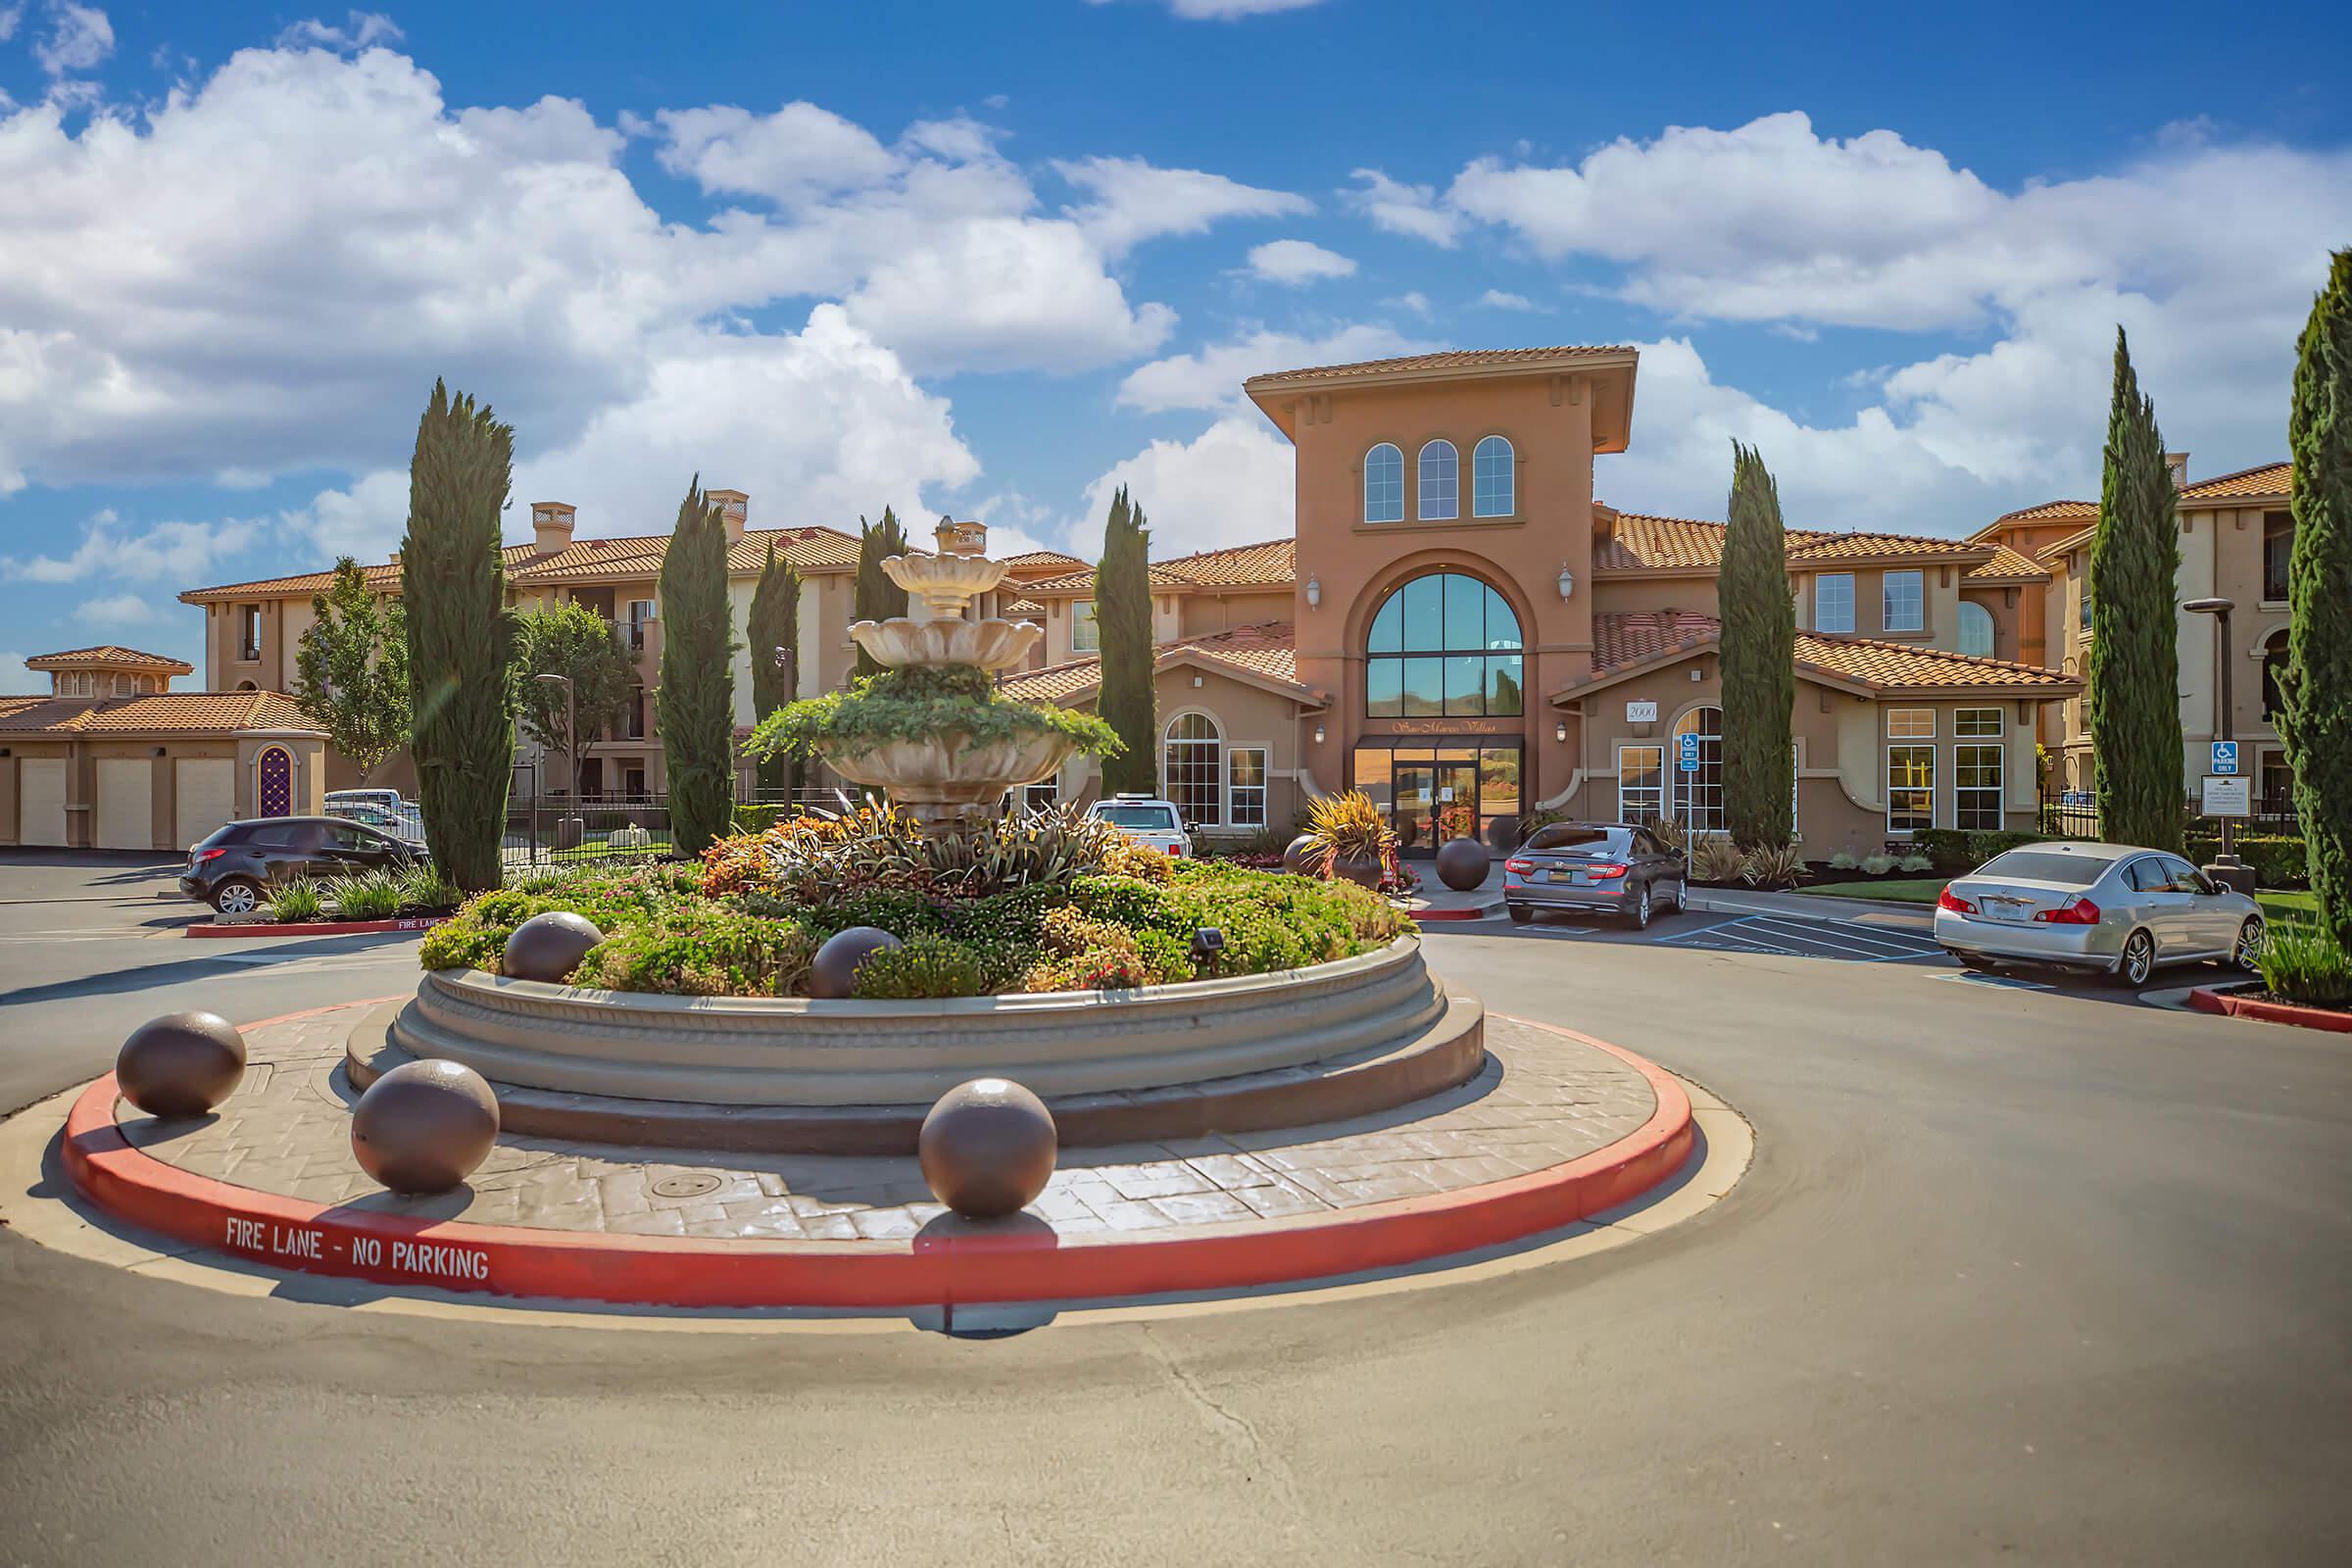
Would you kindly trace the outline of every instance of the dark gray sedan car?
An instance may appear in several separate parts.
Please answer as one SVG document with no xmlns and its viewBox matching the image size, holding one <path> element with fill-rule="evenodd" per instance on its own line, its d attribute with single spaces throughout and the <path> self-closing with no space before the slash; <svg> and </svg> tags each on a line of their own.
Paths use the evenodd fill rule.
<svg viewBox="0 0 2352 1568">
<path fill-rule="evenodd" d="M 1505 859 L 1504 895 L 1509 917 L 1523 924 L 1543 910 L 1605 912 L 1624 916 L 1638 927 L 1646 927 L 1654 913 L 1682 910 L 1686 902 L 1686 873 L 1681 856 L 1669 850 L 1646 829 L 1630 823 L 1556 823 L 1539 829 Z"/>
</svg>

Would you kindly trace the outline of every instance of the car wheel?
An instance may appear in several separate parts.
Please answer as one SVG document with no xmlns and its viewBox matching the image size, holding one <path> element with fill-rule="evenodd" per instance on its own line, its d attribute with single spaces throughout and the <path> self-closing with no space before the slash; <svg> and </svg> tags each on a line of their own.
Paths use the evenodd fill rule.
<svg viewBox="0 0 2352 1568">
<path fill-rule="evenodd" d="M 2155 964 L 2155 950 L 2152 938 L 2143 930 L 2135 930 L 2128 936 L 2113 978 L 2117 984 L 2133 989 L 2144 986 L 2152 974 Z"/>
<path fill-rule="evenodd" d="M 1637 902 L 1632 913 L 1632 921 L 1637 929 L 1646 929 L 1650 922 L 1652 913 L 1651 893 L 1650 886 L 1645 883 L 1640 890 Z"/>
<path fill-rule="evenodd" d="M 1533 913 L 1532 908 L 1519 905 L 1508 905 L 1507 910 L 1511 923 L 1525 925 L 1531 921 Z"/>
<path fill-rule="evenodd" d="M 1688 911 L 1688 893 L 1687 884 L 1678 879 L 1673 885 L 1673 896 L 1670 907 L 1671 912 L 1678 914 Z"/>
<path fill-rule="evenodd" d="M 2259 974 L 2262 968 L 2261 959 L 2267 945 L 2267 930 L 2261 916 L 2248 918 L 2241 926 L 2233 953 L 2233 960 L 2236 966 L 2245 972 Z"/>
<path fill-rule="evenodd" d="M 224 880 L 216 886 L 209 899 L 217 912 L 227 915 L 240 916 L 253 913 L 263 902 L 262 891 L 258 884 L 247 878 L 233 877 Z"/>
</svg>

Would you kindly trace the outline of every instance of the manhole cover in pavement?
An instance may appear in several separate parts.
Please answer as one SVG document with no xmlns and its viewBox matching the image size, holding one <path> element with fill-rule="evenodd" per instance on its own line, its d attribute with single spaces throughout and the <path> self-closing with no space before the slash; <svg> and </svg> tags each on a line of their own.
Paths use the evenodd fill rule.
<svg viewBox="0 0 2352 1568">
<path fill-rule="evenodd" d="M 678 1173 L 657 1179 L 651 1186 L 651 1191 L 658 1196 L 675 1199 L 689 1199 L 709 1194 L 718 1189 L 721 1184 L 718 1177 L 706 1173 Z"/>
</svg>

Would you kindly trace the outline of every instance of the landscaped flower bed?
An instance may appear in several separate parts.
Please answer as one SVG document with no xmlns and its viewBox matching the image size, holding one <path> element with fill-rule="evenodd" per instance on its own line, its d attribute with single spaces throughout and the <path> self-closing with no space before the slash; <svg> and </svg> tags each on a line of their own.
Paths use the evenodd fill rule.
<svg viewBox="0 0 2352 1568">
<path fill-rule="evenodd" d="M 528 916 L 558 908 L 585 915 L 607 936 L 573 973 L 573 984 L 620 991 L 717 996 L 806 996 L 808 964 L 823 939 L 851 926 L 880 927 L 905 945 L 869 958 L 858 971 L 858 997 L 899 999 L 1118 988 L 1280 970 L 1343 958 L 1382 947 L 1411 927 L 1383 898 L 1353 886 L 1146 852 L 1109 826 L 1063 810 L 1006 819 L 976 835 L 926 840 L 902 814 L 868 808 L 843 819 L 803 816 L 715 844 L 701 863 L 555 871 L 471 900 L 423 941 L 422 967 L 497 970 L 507 936 Z M 1195 960 L 1192 937 L 1204 926 L 1221 931 L 1225 945 L 1212 960 Z"/>
</svg>

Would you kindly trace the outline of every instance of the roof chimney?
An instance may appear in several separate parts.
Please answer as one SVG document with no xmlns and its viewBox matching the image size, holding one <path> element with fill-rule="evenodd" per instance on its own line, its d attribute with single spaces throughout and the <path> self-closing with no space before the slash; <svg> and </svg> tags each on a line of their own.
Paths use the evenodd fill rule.
<svg viewBox="0 0 2352 1568">
<path fill-rule="evenodd" d="M 2168 469 L 2177 488 L 2186 486 L 2188 482 L 2188 471 L 2189 454 L 2186 452 L 2167 453 L 2165 459 Z"/>
<path fill-rule="evenodd" d="M 551 556 L 562 552 L 571 544 L 576 507 L 557 502 L 533 503 L 531 509 L 535 553 L 541 556 Z"/>
<path fill-rule="evenodd" d="M 978 558 L 986 555 L 987 527 L 978 521 L 957 521 L 943 515 L 935 531 L 935 537 L 940 555 Z"/>
<path fill-rule="evenodd" d="M 742 541 L 748 522 L 748 496 L 744 492 L 728 489 L 712 489 L 706 492 L 706 501 L 721 509 L 727 542 L 731 546 Z"/>
</svg>

